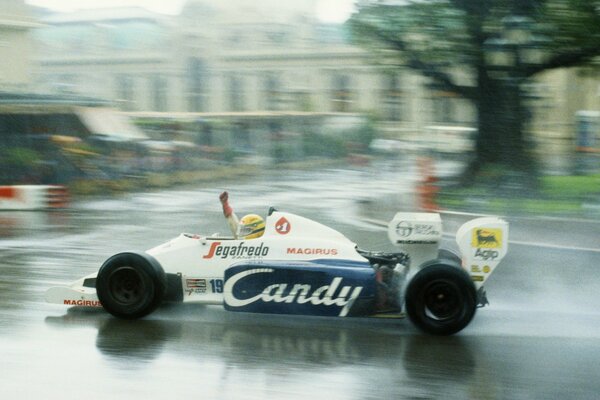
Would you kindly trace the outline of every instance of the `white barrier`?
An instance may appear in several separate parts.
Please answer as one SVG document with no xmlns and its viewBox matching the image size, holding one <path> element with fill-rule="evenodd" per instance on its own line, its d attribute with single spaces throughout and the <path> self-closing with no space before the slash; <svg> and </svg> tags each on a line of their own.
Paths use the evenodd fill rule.
<svg viewBox="0 0 600 400">
<path fill-rule="evenodd" d="M 13 185 L 11 186 L 0 186 L 0 210 L 38 210 L 58 208 L 63 208 L 67 207 L 68 201 L 68 191 L 66 187 L 58 185 Z"/>
</svg>

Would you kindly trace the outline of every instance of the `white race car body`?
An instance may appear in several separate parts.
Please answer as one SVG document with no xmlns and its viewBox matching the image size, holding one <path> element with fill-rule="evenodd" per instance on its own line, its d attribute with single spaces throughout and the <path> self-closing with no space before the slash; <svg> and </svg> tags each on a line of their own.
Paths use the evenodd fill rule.
<svg viewBox="0 0 600 400">
<path fill-rule="evenodd" d="M 497 218 L 480 218 L 464 224 L 456 235 L 462 255 L 440 258 L 441 221 L 438 214 L 398 213 L 388 226 L 389 239 L 402 250 L 398 253 L 372 253 L 359 250 L 356 244 L 337 231 L 314 221 L 289 213 L 272 211 L 266 220 L 265 233 L 260 239 L 236 240 L 224 237 L 182 234 L 168 242 L 141 253 L 121 253 L 108 259 L 97 273 L 80 279 L 69 286 L 50 288 L 45 295 L 48 302 L 76 306 L 102 306 L 118 317 L 135 318 L 146 315 L 163 301 L 192 302 L 223 305 L 227 310 L 237 311 L 334 316 L 354 316 L 377 315 L 383 311 L 399 311 L 405 302 L 410 318 L 414 304 L 421 294 L 411 294 L 411 299 L 404 298 L 412 292 L 421 293 L 422 280 L 428 281 L 427 275 L 412 282 L 424 268 L 438 277 L 440 269 L 445 280 L 460 279 L 465 290 L 456 294 L 461 301 L 467 297 L 470 308 L 483 303 L 482 286 L 507 251 L 508 224 Z M 423 329 L 432 333 L 449 334 L 461 329 L 431 329 L 417 324 Z M 471 315 L 462 316 L 467 325 Z M 459 277 L 443 275 L 445 270 Z M 430 308 L 440 307 L 430 304 Z"/>
</svg>

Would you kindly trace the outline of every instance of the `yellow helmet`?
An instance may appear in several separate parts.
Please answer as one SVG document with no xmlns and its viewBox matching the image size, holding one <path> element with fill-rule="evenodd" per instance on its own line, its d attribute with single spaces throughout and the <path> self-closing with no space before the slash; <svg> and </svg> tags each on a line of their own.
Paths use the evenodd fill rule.
<svg viewBox="0 0 600 400">
<path fill-rule="evenodd" d="M 265 223 L 263 219 L 258 215 L 254 214 L 248 214 L 243 217 L 240 221 L 237 234 L 238 238 L 251 239 L 258 238 L 262 236 L 264 232 L 265 228 Z"/>
</svg>

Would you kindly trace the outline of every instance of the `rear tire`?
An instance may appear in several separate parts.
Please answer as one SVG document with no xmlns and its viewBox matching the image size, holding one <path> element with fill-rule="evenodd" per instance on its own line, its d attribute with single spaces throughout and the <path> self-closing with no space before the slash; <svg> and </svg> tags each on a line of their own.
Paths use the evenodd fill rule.
<svg viewBox="0 0 600 400">
<path fill-rule="evenodd" d="M 120 253 L 109 258 L 101 267 L 97 275 L 96 286 L 97 295 L 102 305 L 108 312 L 117 317 L 127 319 L 134 319 L 144 317 L 156 309 L 160 304 L 165 296 L 167 284 L 166 276 L 163 269 L 157 261 L 147 254 L 127 253 Z"/>
<path fill-rule="evenodd" d="M 470 323 L 476 311 L 476 289 L 471 279 L 467 273 L 458 267 L 452 265 L 444 260 L 437 260 L 424 267 L 415 275 L 408 285 L 406 293 L 406 311 L 410 319 L 418 328 L 427 333 L 437 335 L 450 335 L 460 331 Z"/>
<path fill-rule="evenodd" d="M 454 251 L 447 249 L 439 249 L 438 254 L 438 259 L 441 260 L 448 260 L 460 266 L 462 262 L 461 258 Z"/>
</svg>

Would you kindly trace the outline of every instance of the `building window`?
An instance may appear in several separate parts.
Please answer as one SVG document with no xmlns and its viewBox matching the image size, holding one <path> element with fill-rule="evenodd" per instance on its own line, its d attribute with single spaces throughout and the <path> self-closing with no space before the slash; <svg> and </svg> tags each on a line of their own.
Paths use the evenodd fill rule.
<svg viewBox="0 0 600 400">
<path fill-rule="evenodd" d="M 156 111 L 167 111 L 167 100 L 168 88 L 167 79 L 161 76 L 154 76 L 152 79 L 152 87 L 153 109 Z"/>
<path fill-rule="evenodd" d="M 263 91 L 264 95 L 264 104 L 263 106 L 265 110 L 269 110 L 271 111 L 279 109 L 280 95 L 280 83 L 279 78 L 276 74 L 272 73 L 268 73 L 264 79 Z"/>
<path fill-rule="evenodd" d="M 235 75 L 230 75 L 228 84 L 229 86 L 229 102 L 231 111 L 243 111 L 245 106 L 244 101 L 244 96 L 243 83 L 241 78 Z"/>
<path fill-rule="evenodd" d="M 282 26 L 275 26 L 265 32 L 266 42 L 273 45 L 284 45 L 290 42 L 290 35 L 288 31 Z"/>
<path fill-rule="evenodd" d="M 239 30 L 231 30 L 228 34 L 226 40 L 228 43 L 229 47 L 239 47 L 237 48 L 244 46 L 245 42 L 244 37 L 245 39 L 245 35 Z"/>
<path fill-rule="evenodd" d="M 391 73 L 384 76 L 383 102 L 385 110 L 385 118 L 389 121 L 400 121 L 402 116 L 401 112 L 402 104 L 402 96 L 403 94 L 400 87 L 400 81 L 397 74 Z"/>
<path fill-rule="evenodd" d="M 238 123 L 233 126 L 233 146 L 236 152 L 238 153 L 247 155 L 253 153 L 253 148 L 252 143 L 250 139 L 250 131 L 249 126 L 245 123 Z"/>
<path fill-rule="evenodd" d="M 205 104 L 207 73 L 205 65 L 203 61 L 197 58 L 191 58 L 188 62 L 188 84 L 187 88 L 188 90 L 187 94 L 188 100 L 188 110 L 191 112 L 200 112 L 205 111 Z"/>
<path fill-rule="evenodd" d="M 433 110 L 433 117 L 435 122 L 440 123 L 452 123 L 456 122 L 456 104 L 457 96 L 455 93 L 444 91 L 435 91 L 432 96 Z"/>
<path fill-rule="evenodd" d="M 331 96 L 332 100 L 332 111 L 337 112 L 347 112 L 351 111 L 352 95 L 350 87 L 350 78 L 346 75 L 341 75 L 337 74 L 333 76 L 333 87 Z"/>
<path fill-rule="evenodd" d="M 117 91 L 117 100 L 121 105 L 121 109 L 125 111 L 132 111 L 135 109 L 134 94 L 134 82 L 132 77 L 128 75 L 118 75 L 116 79 Z"/>
<path fill-rule="evenodd" d="M 75 75 L 71 74 L 64 74 L 57 77 L 52 84 L 55 90 L 59 93 L 75 93 L 77 86 L 77 80 Z"/>
<path fill-rule="evenodd" d="M 212 128 L 208 123 L 206 123 L 201 126 L 200 137 L 199 136 L 200 141 L 200 144 L 206 146 L 213 146 L 214 142 L 214 137 L 213 133 Z"/>
</svg>

